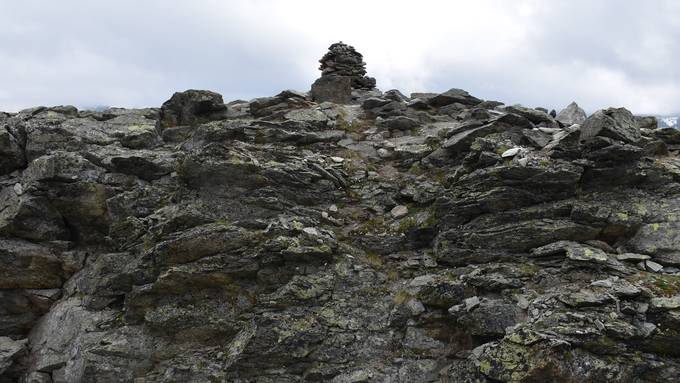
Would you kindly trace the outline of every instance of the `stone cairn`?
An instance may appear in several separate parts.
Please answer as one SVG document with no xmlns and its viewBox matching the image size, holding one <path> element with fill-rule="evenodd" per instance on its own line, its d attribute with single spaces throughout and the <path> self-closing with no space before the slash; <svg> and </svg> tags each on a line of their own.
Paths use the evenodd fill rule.
<svg viewBox="0 0 680 383">
<path fill-rule="evenodd" d="M 363 56 L 351 46 L 340 42 L 330 45 L 328 52 L 324 55 L 320 61 L 321 65 L 319 68 L 322 72 L 321 77 L 315 81 L 311 90 L 312 98 L 319 102 L 328 101 L 339 103 L 348 103 L 351 99 L 351 94 L 352 90 L 371 90 L 375 88 L 376 82 L 374 78 L 366 76 L 366 64 L 363 60 Z"/>
<path fill-rule="evenodd" d="M 319 68 L 322 72 L 322 77 L 327 76 L 346 76 L 351 77 L 352 83 L 352 88 L 357 89 L 364 89 L 369 90 L 375 88 L 376 84 L 375 78 L 366 76 L 366 64 L 363 60 L 362 54 L 356 51 L 352 46 L 340 42 L 331 45 L 328 51 L 320 61 L 321 65 Z"/>
</svg>

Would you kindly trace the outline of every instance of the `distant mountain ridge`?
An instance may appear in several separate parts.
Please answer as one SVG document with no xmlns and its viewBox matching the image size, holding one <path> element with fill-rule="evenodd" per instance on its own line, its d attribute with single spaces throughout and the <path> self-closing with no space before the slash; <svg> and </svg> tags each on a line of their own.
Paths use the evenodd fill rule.
<svg viewBox="0 0 680 383">
<path fill-rule="evenodd" d="M 679 117 L 677 116 L 659 116 L 655 117 L 657 118 L 659 128 L 664 128 L 668 127 L 672 128 L 679 129 L 678 123 Z"/>
</svg>

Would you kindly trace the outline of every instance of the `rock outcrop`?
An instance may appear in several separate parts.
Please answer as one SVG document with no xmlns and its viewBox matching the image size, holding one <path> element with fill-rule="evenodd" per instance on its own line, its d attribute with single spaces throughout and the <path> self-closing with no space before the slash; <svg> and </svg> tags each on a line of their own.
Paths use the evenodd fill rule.
<svg viewBox="0 0 680 383">
<path fill-rule="evenodd" d="M 217 93 L 193 90 L 177 93 L 159 109 L 80 111 L 72 107 L 36 108 L 0 116 L 0 232 L 0 382 L 510 382 L 675 382 L 680 374 L 680 153 L 680 132 L 643 123 L 625 109 L 606 109 L 586 118 L 572 106 L 555 117 L 545 110 L 481 100 L 461 90 L 406 96 L 397 91 L 378 92 L 364 76 L 362 59 L 349 48 L 334 45 L 323 66 L 324 78 L 351 78 L 343 87 L 366 92 L 338 103 L 324 102 L 306 94 L 287 90 L 273 97 L 226 103 Z"/>
</svg>

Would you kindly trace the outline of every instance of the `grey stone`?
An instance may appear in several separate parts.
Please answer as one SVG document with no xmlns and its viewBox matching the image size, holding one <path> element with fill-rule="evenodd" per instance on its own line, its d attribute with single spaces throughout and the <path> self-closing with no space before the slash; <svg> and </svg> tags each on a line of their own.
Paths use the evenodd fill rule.
<svg viewBox="0 0 680 383">
<path fill-rule="evenodd" d="M 456 103 L 467 105 L 476 105 L 482 102 L 482 100 L 472 96 L 467 92 L 461 89 L 453 88 L 445 92 L 437 95 L 433 97 L 429 98 L 428 102 L 431 106 L 438 107 L 442 107 Z"/>
<path fill-rule="evenodd" d="M 352 81 L 351 77 L 345 76 L 323 76 L 315 81 L 312 85 L 310 93 L 313 100 L 317 102 L 330 102 L 340 104 L 347 104 L 351 101 L 352 91 Z"/>
<path fill-rule="evenodd" d="M 406 206 L 402 205 L 398 205 L 393 208 L 390 212 L 393 218 L 399 218 L 403 217 L 408 214 L 408 209 Z"/>
<path fill-rule="evenodd" d="M 464 299 L 465 308 L 468 312 L 472 310 L 480 304 L 480 299 L 476 296 L 468 298 Z"/>
<path fill-rule="evenodd" d="M 650 309 L 657 310 L 672 310 L 680 308 L 680 296 L 675 296 L 671 297 L 652 298 L 650 301 Z"/>
<path fill-rule="evenodd" d="M 580 141 L 586 141 L 598 136 L 605 137 L 623 141 L 627 143 L 631 142 L 634 143 L 640 139 L 641 135 L 640 130 L 635 121 L 632 113 L 624 108 L 611 108 L 602 110 L 596 112 L 585 120 L 581 125 L 580 132 Z"/>
<path fill-rule="evenodd" d="M 221 95 L 212 91 L 191 89 L 183 92 L 175 92 L 172 97 L 163 104 L 160 110 L 160 123 L 161 127 L 166 128 L 182 125 L 193 125 L 220 118 L 227 110 Z"/>
<path fill-rule="evenodd" d="M 567 107 L 563 109 L 556 115 L 555 119 L 560 122 L 566 126 L 570 126 L 574 124 L 582 124 L 586 120 L 587 116 L 584 110 L 578 106 L 577 102 L 571 102 Z"/>
<path fill-rule="evenodd" d="M 521 148 L 516 147 L 507 150 L 502 153 L 501 156 L 502 158 L 506 158 L 513 157 L 518 154 Z"/>
<path fill-rule="evenodd" d="M 663 266 L 655 262 L 648 260 L 644 262 L 646 263 L 645 264 L 646 268 L 651 271 L 657 273 L 663 270 Z"/>
</svg>

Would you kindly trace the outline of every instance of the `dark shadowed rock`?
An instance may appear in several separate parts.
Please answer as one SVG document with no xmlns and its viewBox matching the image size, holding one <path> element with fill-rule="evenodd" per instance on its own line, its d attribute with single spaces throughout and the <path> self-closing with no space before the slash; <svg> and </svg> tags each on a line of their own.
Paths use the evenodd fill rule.
<svg viewBox="0 0 680 383">
<path fill-rule="evenodd" d="M 452 104 L 457 103 L 465 105 L 476 105 L 482 102 L 482 100 L 472 96 L 467 92 L 461 89 L 453 88 L 445 92 L 437 95 L 429 99 L 428 102 L 431 105 L 435 107 L 443 107 Z"/>
<path fill-rule="evenodd" d="M 634 116 L 635 120 L 637 124 L 640 129 L 646 129 L 653 130 L 658 128 L 658 122 L 656 118 L 657 117 L 649 116 Z"/>
<path fill-rule="evenodd" d="M 25 350 L 27 345 L 27 339 L 19 340 L 14 340 L 8 337 L 0 336 L 0 376 L 3 376 L 4 372 L 10 368 Z"/>
<path fill-rule="evenodd" d="M 227 109 L 220 94 L 211 91 L 203 90 L 186 90 L 188 91 L 174 93 L 172 97 L 162 105 L 160 112 L 160 127 L 167 128 L 182 125 L 194 125 L 221 118 L 224 113 Z"/>
<path fill-rule="evenodd" d="M 322 76 L 313 83 L 311 89 L 310 94 L 313 100 L 317 102 L 331 102 L 339 104 L 347 104 L 351 101 L 352 93 L 352 78 L 348 76 Z"/>
<path fill-rule="evenodd" d="M 0 246 L 0 289 L 6 289 L 27 288 L 31 289 L 50 288 L 57 288 L 61 286 L 63 273 L 61 269 L 61 262 L 49 248 L 31 243 L 26 241 L 10 240 L 1 240 Z"/>
<path fill-rule="evenodd" d="M 25 162 L 24 153 L 16 137 L 7 130 L 2 129 L 0 132 L 0 175 L 5 174 L 22 167 Z"/>
</svg>

